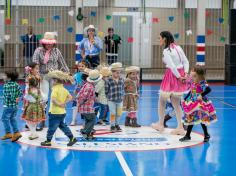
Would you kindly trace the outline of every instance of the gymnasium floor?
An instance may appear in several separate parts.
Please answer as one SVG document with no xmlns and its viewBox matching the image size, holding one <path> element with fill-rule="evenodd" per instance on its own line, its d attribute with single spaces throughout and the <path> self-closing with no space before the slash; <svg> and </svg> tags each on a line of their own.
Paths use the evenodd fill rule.
<svg viewBox="0 0 236 176">
<path fill-rule="evenodd" d="M 50 175 L 55 176 L 66 175 L 70 176 L 77 175 L 87 176 L 92 175 L 101 176 L 105 175 L 120 176 L 124 175 L 157 176 L 174 176 L 178 175 L 189 176 L 224 176 L 228 175 L 232 176 L 236 175 L 235 165 L 236 151 L 235 153 L 236 135 L 236 122 L 235 118 L 236 110 L 236 87 L 220 85 L 213 84 L 210 96 L 216 108 L 218 116 L 218 122 L 208 127 L 211 136 L 210 143 L 204 144 L 196 140 L 198 144 L 188 147 L 184 147 L 174 148 L 166 150 L 163 147 L 158 150 L 145 150 L 145 147 L 132 151 L 132 147 L 120 151 L 116 149 L 113 151 L 92 151 L 92 148 L 87 151 L 76 150 L 76 146 L 70 150 L 65 149 L 45 148 L 37 147 L 30 143 L 30 145 L 23 142 L 19 143 L 12 143 L 9 141 L 0 141 L 0 175 L 17 176 L 45 176 Z M 157 103 L 159 86 L 156 84 L 144 84 L 141 88 L 141 92 L 139 117 L 139 121 L 143 126 L 148 126 L 158 118 L 157 113 Z M 140 130 L 132 129 L 124 130 L 142 134 L 146 128 L 150 131 L 150 136 L 154 135 L 159 136 L 156 144 L 169 140 L 168 135 L 163 136 L 156 131 L 152 131 L 147 127 L 144 127 Z M 106 137 L 107 133 L 101 133 L 97 139 L 102 138 L 100 142 L 115 141 L 113 137 Z M 18 112 L 18 124 L 20 129 L 24 130 L 24 122 L 20 119 L 21 105 Z M 203 137 L 197 133 L 202 133 L 200 126 L 195 126 L 194 131 L 194 135 Z M 71 105 L 68 105 L 68 113 L 66 121 L 70 122 L 71 112 Z M 168 123 L 171 128 L 175 127 L 176 123 L 174 118 Z M 125 143 L 129 138 L 129 134 L 124 134 L 121 138 Z M 0 123 L 0 135 L 4 134 L 2 123 Z M 62 141 L 68 139 L 59 137 L 55 143 Z M 81 144 L 85 144 L 84 143 L 78 135 Z M 121 120 L 122 125 L 124 121 L 124 115 Z M 41 136 L 42 140 L 46 136 Z M 131 140 L 129 145 L 133 145 Z M 149 139 L 148 133 L 146 138 Z M 2 115 L 2 107 L 0 113 Z M 145 142 L 145 139 L 141 139 Z M 2 90 L 0 93 L 2 95 Z"/>
</svg>

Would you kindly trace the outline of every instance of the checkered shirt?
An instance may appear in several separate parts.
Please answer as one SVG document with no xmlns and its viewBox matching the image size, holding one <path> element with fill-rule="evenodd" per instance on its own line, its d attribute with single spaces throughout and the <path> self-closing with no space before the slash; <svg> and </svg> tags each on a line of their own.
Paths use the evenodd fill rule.
<svg viewBox="0 0 236 176">
<path fill-rule="evenodd" d="M 117 83 L 112 77 L 110 77 L 106 80 L 105 85 L 105 93 L 108 100 L 109 101 L 111 101 L 119 103 L 123 101 L 124 91 L 124 79 L 122 78 L 121 77 Z"/>
<path fill-rule="evenodd" d="M 78 111 L 82 114 L 94 113 L 94 109 L 93 105 L 94 107 L 95 97 L 95 87 L 93 83 L 88 82 L 86 83 L 85 83 L 83 87 L 81 89 L 78 95 Z"/>
<path fill-rule="evenodd" d="M 4 84 L 3 89 L 3 105 L 7 107 L 16 107 L 18 103 L 17 103 L 16 99 L 22 96 L 22 92 L 20 87 L 18 83 L 12 81 L 8 81 Z"/>
</svg>

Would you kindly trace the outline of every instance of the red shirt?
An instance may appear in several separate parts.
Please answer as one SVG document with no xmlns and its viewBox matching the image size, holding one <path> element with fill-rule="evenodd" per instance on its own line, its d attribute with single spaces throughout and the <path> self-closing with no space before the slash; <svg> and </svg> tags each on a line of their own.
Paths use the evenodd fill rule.
<svg viewBox="0 0 236 176">
<path fill-rule="evenodd" d="M 81 89 L 78 96 L 78 112 L 82 113 L 80 114 L 89 113 L 94 113 L 94 109 L 95 95 L 95 87 L 93 83 L 88 82 L 86 83 L 85 83 L 83 87 Z"/>
</svg>

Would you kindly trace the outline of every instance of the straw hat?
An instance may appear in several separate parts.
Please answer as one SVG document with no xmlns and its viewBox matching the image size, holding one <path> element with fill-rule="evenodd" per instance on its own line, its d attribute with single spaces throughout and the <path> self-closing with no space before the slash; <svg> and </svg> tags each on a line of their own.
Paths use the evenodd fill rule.
<svg viewBox="0 0 236 176">
<path fill-rule="evenodd" d="M 130 66 L 125 69 L 126 74 L 128 74 L 134 72 L 139 72 L 140 70 L 140 68 L 136 66 Z"/>
<path fill-rule="evenodd" d="M 72 84 L 74 81 L 74 80 L 72 76 L 70 75 L 68 74 L 70 73 L 63 72 L 59 70 L 52 70 L 54 71 L 50 71 L 47 75 L 47 78 L 52 79 L 57 79 L 63 81 L 70 81 Z"/>
<path fill-rule="evenodd" d="M 88 75 L 89 75 L 90 71 L 93 71 L 91 69 L 87 68 L 86 67 L 82 73 Z"/>
<path fill-rule="evenodd" d="M 122 63 L 118 62 L 117 62 L 115 63 L 114 63 L 110 65 L 110 69 L 111 71 L 116 70 L 122 70 Z"/>
<path fill-rule="evenodd" d="M 100 81 L 102 79 L 102 75 L 100 74 L 98 70 L 91 70 L 89 73 L 89 75 L 87 79 L 88 82 L 92 82 L 92 83 Z"/>
<path fill-rule="evenodd" d="M 109 67 L 102 67 L 100 70 L 100 74 L 104 77 L 110 76 L 111 75 L 111 71 L 110 71 Z"/>
<path fill-rule="evenodd" d="M 87 35 L 88 30 L 90 29 L 94 29 L 95 31 L 95 36 L 97 33 L 97 28 L 93 27 L 95 26 L 91 24 L 90 25 L 84 28 L 84 35 Z"/>
<path fill-rule="evenodd" d="M 55 38 L 55 34 L 52 32 L 45 32 L 44 37 L 44 38 L 40 40 L 40 43 L 43 44 L 56 44 L 57 42 Z"/>
</svg>

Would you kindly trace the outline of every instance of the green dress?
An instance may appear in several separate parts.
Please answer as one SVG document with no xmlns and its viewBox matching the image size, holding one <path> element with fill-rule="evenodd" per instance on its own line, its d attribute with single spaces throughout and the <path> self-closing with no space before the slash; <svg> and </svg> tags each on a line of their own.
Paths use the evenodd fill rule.
<svg viewBox="0 0 236 176">
<path fill-rule="evenodd" d="M 25 108 L 24 112 L 22 116 L 22 119 L 30 123 L 34 123 L 36 124 L 42 121 L 46 120 L 46 118 L 44 108 L 40 101 L 41 96 L 39 90 L 37 94 L 30 91 L 29 90 L 26 100 L 28 101 L 28 105 Z"/>
</svg>

